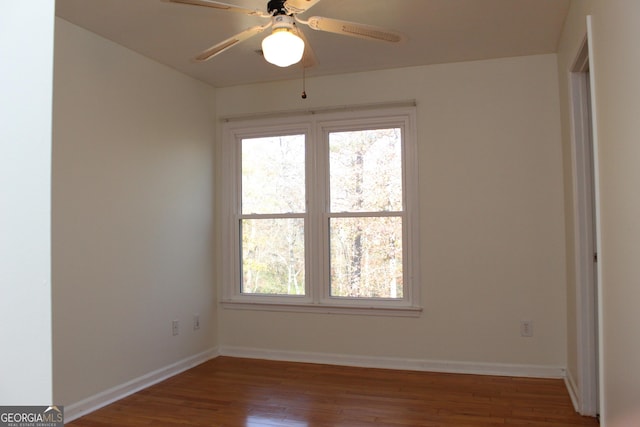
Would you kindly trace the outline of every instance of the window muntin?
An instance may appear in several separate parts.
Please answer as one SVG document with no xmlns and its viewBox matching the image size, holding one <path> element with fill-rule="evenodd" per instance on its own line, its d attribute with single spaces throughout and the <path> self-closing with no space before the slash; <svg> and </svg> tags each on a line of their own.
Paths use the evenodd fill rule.
<svg viewBox="0 0 640 427">
<path fill-rule="evenodd" d="M 226 123 L 223 129 L 225 141 L 224 155 L 225 181 L 231 180 L 223 189 L 226 210 L 234 223 L 225 233 L 230 251 L 223 251 L 223 304 L 230 307 L 274 310 L 343 311 L 366 314 L 412 315 L 419 313 L 419 288 L 417 206 L 417 160 L 415 140 L 415 109 L 411 107 L 396 110 L 348 112 L 253 120 L 249 119 Z M 354 151 L 353 138 L 361 138 L 362 167 L 356 174 L 348 162 L 358 161 L 358 151 Z M 295 161 L 274 159 L 274 151 L 298 153 Z M 304 150 L 292 149 L 289 138 L 304 140 Z M 359 272 L 359 276 L 350 277 L 344 273 L 348 263 Z M 340 188 L 354 183 L 356 175 L 361 179 L 359 190 Z M 264 259 L 270 259 L 273 265 L 265 277 Z M 258 173 L 248 171 L 260 162 L 266 166 Z M 279 276 L 277 287 L 262 278 Z M 348 239 L 348 232 L 359 231 L 361 237 Z M 362 261 L 359 267 L 352 262 L 354 252 Z M 274 184 L 271 189 L 263 190 L 266 181 Z M 253 144 L 266 143 L 256 150 Z M 249 156 L 260 158 L 250 162 Z M 297 169 L 294 173 L 290 169 L 293 164 Z"/>
</svg>

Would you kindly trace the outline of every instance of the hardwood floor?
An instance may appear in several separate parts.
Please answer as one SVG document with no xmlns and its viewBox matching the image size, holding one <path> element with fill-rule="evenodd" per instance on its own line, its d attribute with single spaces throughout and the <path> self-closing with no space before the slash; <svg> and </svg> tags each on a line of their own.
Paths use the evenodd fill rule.
<svg viewBox="0 0 640 427">
<path fill-rule="evenodd" d="M 597 426 L 595 419 L 576 415 L 562 380 L 533 379 L 385 370 L 219 357 L 126 398 L 68 424 L 75 427 L 136 426 L 213 426 L 280 427 L 439 426 L 465 427 L 490 426 L 544 426 L 548 427 Z"/>
</svg>

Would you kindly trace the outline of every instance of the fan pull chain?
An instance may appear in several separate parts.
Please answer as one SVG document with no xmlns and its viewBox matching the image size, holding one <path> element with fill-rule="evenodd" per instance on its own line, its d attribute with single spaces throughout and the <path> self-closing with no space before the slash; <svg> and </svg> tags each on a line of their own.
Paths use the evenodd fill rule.
<svg viewBox="0 0 640 427">
<path fill-rule="evenodd" d="M 301 96 L 302 99 L 306 99 L 307 98 L 306 89 L 305 68 L 303 64 L 302 66 L 302 84 L 303 88 Z"/>
</svg>

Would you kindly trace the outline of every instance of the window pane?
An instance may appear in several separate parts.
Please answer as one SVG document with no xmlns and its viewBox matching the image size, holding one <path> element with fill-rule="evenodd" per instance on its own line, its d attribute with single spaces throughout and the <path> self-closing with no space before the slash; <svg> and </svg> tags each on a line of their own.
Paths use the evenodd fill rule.
<svg viewBox="0 0 640 427">
<path fill-rule="evenodd" d="M 361 218 L 330 218 L 330 225 L 331 297 L 381 298 L 403 299 L 402 242 L 402 219 L 398 217 L 363 217 Z"/>
<path fill-rule="evenodd" d="M 246 294 L 305 295 L 304 219 L 300 218 L 292 219 L 246 219 L 241 221 L 242 249 L 242 287 L 241 292 Z"/>
<path fill-rule="evenodd" d="M 402 150 L 401 129 L 397 128 L 341 132 L 333 132 L 329 134 L 330 157 L 330 188 L 331 212 L 347 212 L 402 211 L 402 165 L 401 156 Z"/>
<path fill-rule="evenodd" d="M 242 214 L 248 214 L 300 213 L 305 211 L 305 135 L 300 135 L 246 139 L 242 139 Z"/>
</svg>

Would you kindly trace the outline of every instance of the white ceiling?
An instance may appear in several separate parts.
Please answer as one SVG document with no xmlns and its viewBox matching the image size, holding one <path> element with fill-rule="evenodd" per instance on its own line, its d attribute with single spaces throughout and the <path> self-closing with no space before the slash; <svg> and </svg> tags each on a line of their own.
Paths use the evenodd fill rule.
<svg viewBox="0 0 640 427">
<path fill-rule="evenodd" d="M 406 34 L 408 41 L 399 45 L 370 41 L 302 28 L 315 53 L 317 64 L 306 70 L 306 76 L 314 76 L 380 69 L 548 53 L 554 53 L 571 0 L 323 0 L 300 17 L 323 16 L 398 30 Z M 266 33 L 260 34 L 204 63 L 195 63 L 191 61 L 197 53 L 245 29 L 266 22 L 260 18 L 210 8 L 171 3 L 160 0 L 56 0 L 56 15 L 66 20 L 216 87 L 302 77 L 302 67 L 298 65 L 283 69 L 267 63 L 257 52 Z M 248 9 L 266 9 L 267 0 L 222 0 Z"/>
</svg>

